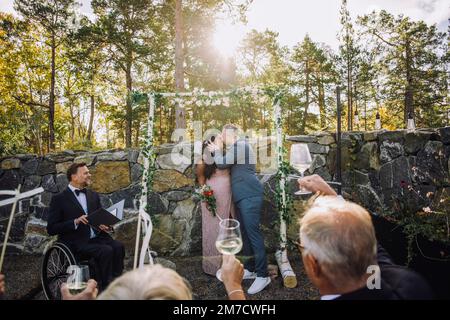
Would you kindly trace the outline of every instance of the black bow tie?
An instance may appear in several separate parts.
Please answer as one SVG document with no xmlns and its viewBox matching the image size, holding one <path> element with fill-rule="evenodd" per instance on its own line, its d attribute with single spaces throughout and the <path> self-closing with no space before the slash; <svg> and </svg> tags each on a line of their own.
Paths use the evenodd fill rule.
<svg viewBox="0 0 450 320">
<path fill-rule="evenodd" d="M 79 196 L 80 193 L 82 193 L 86 194 L 87 190 L 85 188 L 83 189 L 79 190 L 81 189 L 76 189 L 74 190 L 77 196 Z"/>
</svg>

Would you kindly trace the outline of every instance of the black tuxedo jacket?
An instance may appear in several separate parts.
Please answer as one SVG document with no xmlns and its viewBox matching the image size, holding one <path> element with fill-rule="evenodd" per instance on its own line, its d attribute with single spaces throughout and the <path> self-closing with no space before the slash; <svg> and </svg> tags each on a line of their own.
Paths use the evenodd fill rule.
<svg viewBox="0 0 450 320">
<path fill-rule="evenodd" d="M 89 242 L 90 238 L 90 226 L 80 223 L 76 229 L 75 228 L 74 220 L 84 214 L 84 210 L 73 192 L 67 187 L 64 191 L 52 197 L 49 210 L 49 216 L 47 224 L 47 231 L 49 235 L 58 235 L 59 240 L 67 245 L 72 249 L 76 250 Z M 88 215 L 92 213 L 101 207 L 100 199 L 98 194 L 91 190 L 87 190 L 86 194 L 88 213 Z M 105 232 L 100 232 L 101 235 L 107 236 Z"/>
<path fill-rule="evenodd" d="M 393 262 L 390 256 L 384 248 L 380 245 L 378 245 L 378 249 L 377 258 L 380 269 L 381 277 L 381 289 L 373 289 L 371 290 L 366 287 L 360 289 L 353 292 L 347 293 L 340 296 L 335 300 L 428 300 L 433 299 L 434 295 L 431 288 L 425 279 L 419 274 L 403 266 L 397 265 Z"/>
</svg>

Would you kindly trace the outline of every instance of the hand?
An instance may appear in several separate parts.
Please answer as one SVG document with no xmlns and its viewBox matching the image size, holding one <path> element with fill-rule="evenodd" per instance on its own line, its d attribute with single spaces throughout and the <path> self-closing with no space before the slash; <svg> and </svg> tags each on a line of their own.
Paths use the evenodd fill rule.
<svg viewBox="0 0 450 320">
<path fill-rule="evenodd" d="M 5 276 L 2 274 L 0 274 L 0 296 L 4 294 L 5 292 Z"/>
<path fill-rule="evenodd" d="M 221 268 L 222 272 L 221 277 L 228 293 L 229 292 L 237 289 L 241 289 L 241 284 L 243 279 L 244 273 L 244 268 L 241 262 L 234 257 L 236 256 L 230 255 L 223 255 L 222 267 Z"/>
<path fill-rule="evenodd" d="M 212 153 L 220 149 L 215 143 L 208 143 L 208 146 L 207 147 L 209 151 L 210 152 Z"/>
<path fill-rule="evenodd" d="M 112 227 L 111 226 L 107 226 L 102 224 L 98 226 L 100 227 L 99 228 L 104 232 L 110 232 L 112 231 Z"/>
<path fill-rule="evenodd" d="M 334 189 L 329 186 L 319 175 L 315 174 L 314 175 L 303 177 L 305 178 L 300 178 L 298 181 L 300 187 L 308 190 L 314 193 L 319 193 L 322 195 L 337 196 L 337 194 L 334 190 Z"/>
<path fill-rule="evenodd" d="M 87 215 L 83 215 L 79 217 L 80 218 L 75 219 L 75 224 L 78 225 L 81 223 L 85 224 L 86 226 L 88 223 Z"/>
<path fill-rule="evenodd" d="M 80 293 L 76 295 L 72 295 L 70 292 L 66 283 L 61 284 L 61 290 L 62 300 L 95 300 L 98 294 L 97 283 L 94 279 L 90 279 L 87 284 L 87 286 L 85 290 Z"/>
</svg>

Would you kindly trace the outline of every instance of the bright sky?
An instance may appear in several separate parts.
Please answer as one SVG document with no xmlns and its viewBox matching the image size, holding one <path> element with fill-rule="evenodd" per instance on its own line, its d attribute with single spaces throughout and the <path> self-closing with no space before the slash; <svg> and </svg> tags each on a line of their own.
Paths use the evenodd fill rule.
<svg viewBox="0 0 450 320">
<path fill-rule="evenodd" d="M 227 21 L 219 21 L 215 35 L 215 44 L 224 55 L 232 55 L 240 41 L 249 30 L 254 29 L 261 31 L 268 29 L 279 32 L 279 39 L 282 45 L 292 46 L 302 40 L 307 32 L 315 42 L 324 42 L 336 50 L 338 46 L 336 35 L 340 27 L 339 20 L 339 9 L 341 0 L 254 0 L 248 13 L 248 22 L 247 26 L 237 25 L 233 26 Z M 384 9 L 394 14 L 404 14 L 415 20 L 423 20 L 430 24 L 436 23 L 441 31 L 446 31 L 450 14 L 450 0 L 348 0 L 349 9 L 353 17 L 367 13 L 373 10 Z M 0 10 L 9 12 L 13 12 L 13 0 L 0 0 Z M 88 15 L 93 15 L 90 6 L 90 0 L 81 0 L 82 5 L 81 11 Z"/>
</svg>

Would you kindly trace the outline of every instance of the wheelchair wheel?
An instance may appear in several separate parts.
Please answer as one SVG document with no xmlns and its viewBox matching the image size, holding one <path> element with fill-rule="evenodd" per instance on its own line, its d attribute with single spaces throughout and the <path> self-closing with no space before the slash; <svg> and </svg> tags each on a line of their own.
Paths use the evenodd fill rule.
<svg viewBox="0 0 450 320">
<path fill-rule="evenodd" d="M 58 242 L 54 244 L 45 252 L 41 272 L 41 279 L 43 291 L 48 300 L 61 300 L 60 288 L 62 283 L 66 282 L 68 276 L 66 270 L 71 265 L 75 265 L 76 261 L 74 256 L 68 247 L 62 243 Z"/>
</svg>

